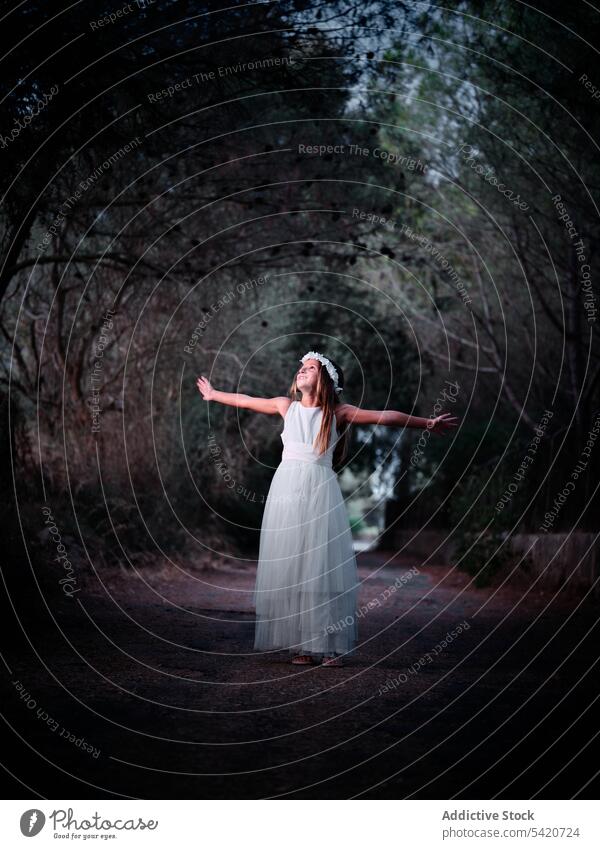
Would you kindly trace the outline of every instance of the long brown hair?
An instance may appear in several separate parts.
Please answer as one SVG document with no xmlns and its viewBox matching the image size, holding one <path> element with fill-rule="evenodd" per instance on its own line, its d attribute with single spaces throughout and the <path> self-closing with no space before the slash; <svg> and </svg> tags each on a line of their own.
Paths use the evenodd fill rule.
<svg viewBox="0 0 600 849">
<path fill-rule="evenodd" d="M 316 392 L 317 406 L 321 407 L 323 413 L 321 421 L 321 425 L 313 446 L 321 455 L 328 449 L 331 433 L 331 427 L 335 414 L 335 409 L 342 403 L 334 389 L 334 383 L 325 366 L 319 362 L 320 367 Z M 335 424 L 338 431 L 338 438 L 333 453 L 332 464 L 335 469 L 342 464 L 348 453 L 349 435 L 349 426 L 346 422 L 339 427 Z M 300 401 L 302 396 L 297 387 L 295 375 L 288 394 L 293 401 Z M 344 376 L 341 367 L 332 359 L 328 357 L 338 374 L 338 386 L 344 388 Z"/>
</svg>

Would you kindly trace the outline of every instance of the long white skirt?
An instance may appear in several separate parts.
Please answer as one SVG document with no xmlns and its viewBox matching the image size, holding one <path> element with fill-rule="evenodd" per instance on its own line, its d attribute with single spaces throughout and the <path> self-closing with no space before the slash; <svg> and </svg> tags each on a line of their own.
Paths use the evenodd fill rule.
<svg viewBox="0 0 600 849">
<path fill-rule="evenodd" d="M 298 460 L 283 460 L 276 469 L 266 501 L 261 530 L 259 559 L 254 596 L 257 617 L 254 648 L 258 650 L 288 649 L 292 653 L 352 653 L 357 640 L 356 599 L 358 587 L 357 569 L 347 511 L 335 472 L 329 466 Z"/>
</svg>

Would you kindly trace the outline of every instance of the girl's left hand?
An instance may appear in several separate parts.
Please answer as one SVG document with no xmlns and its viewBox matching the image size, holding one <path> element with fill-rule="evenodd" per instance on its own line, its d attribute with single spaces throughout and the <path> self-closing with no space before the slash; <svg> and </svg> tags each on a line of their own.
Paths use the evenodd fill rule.
<svg viewBox="0 0 600 849">
<path fill-rule="evenodd" d="M 427 429 L 439 434 L 444 434 L 449 429 L 457 426 L 458 422 L 458 418 L 447 413 L 428 420 Z"/>
</svg>

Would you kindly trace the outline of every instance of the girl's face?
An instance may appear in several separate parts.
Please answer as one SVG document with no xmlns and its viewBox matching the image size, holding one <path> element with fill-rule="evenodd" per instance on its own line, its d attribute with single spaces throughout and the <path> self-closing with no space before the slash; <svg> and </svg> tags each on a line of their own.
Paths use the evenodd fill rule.
<svg viewBox="0 0 600 849">
<path fill-rule="evenodd" d="M 320 366 L 319 360 L 309 359 L 303 363 L 296 376 L 296 383 L 298 390 L 302 392 L 315 391 L 318 383 L 318 378 Z"/>
</svg>

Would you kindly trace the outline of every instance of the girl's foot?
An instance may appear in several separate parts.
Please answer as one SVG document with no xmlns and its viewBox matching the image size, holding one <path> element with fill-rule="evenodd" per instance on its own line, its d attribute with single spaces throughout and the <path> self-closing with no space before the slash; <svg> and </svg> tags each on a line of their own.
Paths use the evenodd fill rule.
<svg viewBox="0 0 600 849">
<path fill-rule="evenodd" d="M 311 655 L 304 655 L 300 654 L 293 657 L 291 661 L 292 664 L 301 665 L 312 665 L 314 661 Z"/>
<path fill-rule="evenodd" d="M 325 655 L 322 661 L 322 665 L 329 666 L 343 666 L 343 661 L 341 656 L 331 655 Z"/>
</svg>

